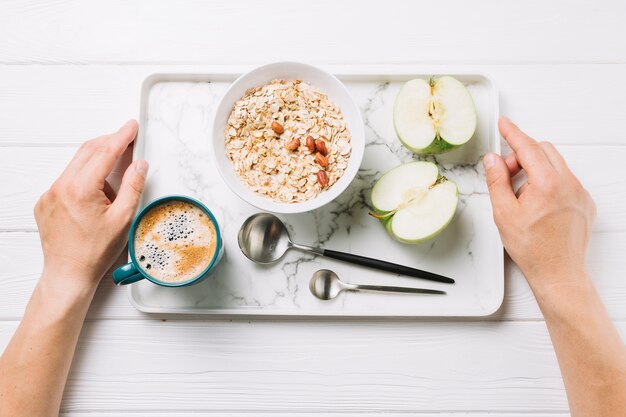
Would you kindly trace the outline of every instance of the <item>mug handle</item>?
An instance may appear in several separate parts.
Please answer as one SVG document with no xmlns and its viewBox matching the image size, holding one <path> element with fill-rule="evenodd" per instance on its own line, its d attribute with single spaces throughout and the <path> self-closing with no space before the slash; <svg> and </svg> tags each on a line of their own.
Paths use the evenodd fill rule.
<svg viewBox="0 0 626 417">
<path fill-rule="evenodd" d="M 133 283 L 144 279 L 143 275 L 139 272 L 136 266 L 132 263 L 128 263 L 114 270 L 112 276 L 113 280 L 116 285 L 125 285 Z"/>
</svg>

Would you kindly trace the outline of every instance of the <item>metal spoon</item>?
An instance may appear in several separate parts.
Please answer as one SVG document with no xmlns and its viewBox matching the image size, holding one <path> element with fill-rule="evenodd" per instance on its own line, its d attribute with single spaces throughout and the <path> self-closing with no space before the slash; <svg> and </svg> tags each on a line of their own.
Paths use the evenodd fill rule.
<svg viewBox="0 0 626 417">
<path fill-rule="evenodd" d="M 389 286 L 365 285 L 359 285 L 346 283 L 340 280 L 335 272 L 326 269 L 322 269 L 315 272 L 310 280 L 309 287 L 312 294 L 316 297 L 322 300 L 328 300 L 333 299 L 339 295 L 342 291 L 367 291 L 384 292 L 407 293 L 432 294 L 447 294 L 444 291 L 429 289 Z"/>
<path fill-rule="evenodd" d="M 453 279 L 433 273 L 413 268 L 367 257 L 315 247 L 297 244 L 291 241 L 288 231 L 283 222 L 274 215 L 267 213 L 260 213 L 250 216 L 242 225 L 238 234 L 238 244 L 244 255 L 251 260 L 258 263 L 267 264 L 277 261 L 290 249 L 296 249 L 306 252 L 380 270 L 443 283 L 454 283 Z"/>
</svg>

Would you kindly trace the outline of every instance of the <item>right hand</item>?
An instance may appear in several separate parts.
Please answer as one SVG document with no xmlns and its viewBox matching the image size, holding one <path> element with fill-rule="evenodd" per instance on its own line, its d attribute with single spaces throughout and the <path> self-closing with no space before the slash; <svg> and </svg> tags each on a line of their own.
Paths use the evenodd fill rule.
<svg viewBox="0 0 626 417">
<path fill-rule="evenodd" d="M 537 142 L 523 132 L 505 116 L 499 119 L 499 131 L 514 151 L 504 159 L 495 153 L 485 155 L 484 162 L 495 221 L 506 249 L 510 256 L 521 269 L 534 290 L 573 281 L 583 275 L 585 254 L 596 212 L 595 204 L 589 194 L 573 174 L 556 148 L 549 142 Z M 528 180 L 516 193 L 510 179 L 522 170 L 526 171 Z"/>
</svg>

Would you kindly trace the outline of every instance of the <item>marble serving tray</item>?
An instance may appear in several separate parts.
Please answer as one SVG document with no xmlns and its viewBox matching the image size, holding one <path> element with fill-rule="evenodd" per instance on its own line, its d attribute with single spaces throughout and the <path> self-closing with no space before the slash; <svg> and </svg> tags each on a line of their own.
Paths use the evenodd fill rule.
<svg viewBox="0 0 626 417">
<path fill-rule="evenodd" d="M 141 126 L 134 153 L 134 158 L 146 158 L 151 166 L 143 201 L 144 205 L 161 196 L 172 194 L 188 195 L 202 200 L 216 215 L 224 236 L 225 256 L 214 276 L 197 285 L 181 288 L 163 288 L 144 280 L 129 286 L 128 292 L 131 303 L 143 312 L 232 315 L 329 316 L 481 316 L 491 314 L 501 306 L 504 291 L 503 250 L 492 216 L 481 158 L 488 150 L 500 152 L 500 139 L 497 131 L 498 95 L 493 83 L 484 75 L 459 73 L 449 67 L 435 74 L 452 74 L 467 85 L 476 104 L 478 115 L 477 131 L 469 144 L 445 155 L 425 158 L 439 163 L 445 175 L 458 183 L 460 200 L 456 216 L 448 228 L 434 239 L 418 245 L 406 245 L 392 240 L 377 220 L 368 215 L 371 186 L 382 173 L 398 165 L 419 158 L 403 147 L 397 138 L 392 125 L 392 110 L 394 99 L 402 83 L 412 78 L 434 75 L 408 71 L 392 74 L 338 74 L 360 107 L 365 125 L 366 146 L 364 159 L 358 175 L 346 192 L 325 207 L 303 214 L 279 216 L 287 223 L 294 241 L 382 259 L 435 272 L 456 279 L 454 286 L 380 272 L 332 260 L 291 251 L 279 262 L 270 266 L 256 265 L 243 256 L 237 245 L 237 232 L 244 219 L 258 211 L 234 195 L 222 181 L 210 158 L 210 141 L 212 114 L 221 96 L 238 74 L 154 74 L 144 81 L 141 102 Z M 332 301 L 317 300 L 309 291 L 308 283 L 313 273 L 320 268 L 333 269 L 345 282 L 436 288 L 448 291 L 447 296 L 433 296 L 375 293 L 344 293 Z"/>
</svg>

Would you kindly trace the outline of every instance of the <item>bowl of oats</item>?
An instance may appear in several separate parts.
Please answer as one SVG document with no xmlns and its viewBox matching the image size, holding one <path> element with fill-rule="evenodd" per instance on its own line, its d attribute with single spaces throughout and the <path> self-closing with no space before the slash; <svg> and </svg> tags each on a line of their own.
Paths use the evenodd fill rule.
<svg viewBox="0 0 626 417">
<path fill-rule="evenodd" d="M 243 75 L 234 82 L 223 96 L 214 114 L 212 146 L 214 161 L 225 183 L 242 199 L 262 210 L 277 213 L 299 213 L 314 210 L 332 201 L 346 189 L 357 174 L 364 152 L 364 131 L 362 118 L 358 107 L 341 81 L 329 73 L 311 65 L 291 62 L 282 62 L 261 66 Z"/>
</svg>

